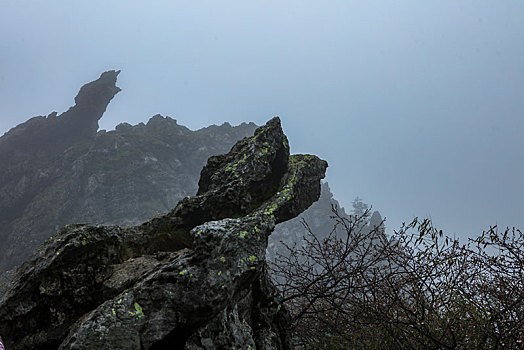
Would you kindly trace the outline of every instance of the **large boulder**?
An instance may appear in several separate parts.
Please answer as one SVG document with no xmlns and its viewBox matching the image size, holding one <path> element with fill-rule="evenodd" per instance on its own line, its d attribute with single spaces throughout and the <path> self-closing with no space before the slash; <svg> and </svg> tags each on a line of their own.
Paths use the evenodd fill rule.
<svg viewBox="0 0 524 350">
<path fill-rule="evenodd" d="M 290 155 L 287 140 L 281 129 L 279 119 L 275 118 L 255 131 L 255 136 L 239 141 L 227 155 L 212 157 L 202 171 L 197 195 L 183 199 L 171 212 L 154 218 L 140 225 L 127 227 L 109 226 L 68 225 L 36 250 L 28 261 L 16 270 L 6 293 L 0 301 L 0 332 L 8 349 L 275 349 L 290 349 L 290 336 L 287 314 L 267 273 L 265 256 L 268 238 L 276 224 L 296 216 L 318 199 L 320 192 L 320 179 L 324 177 L 327 163 L 312 155 Z"/>
</svg>

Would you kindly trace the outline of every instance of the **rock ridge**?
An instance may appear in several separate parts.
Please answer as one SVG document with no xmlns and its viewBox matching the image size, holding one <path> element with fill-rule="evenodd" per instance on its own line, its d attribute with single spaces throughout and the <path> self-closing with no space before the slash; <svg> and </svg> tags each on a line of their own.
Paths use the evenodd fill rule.
<svg viewBox="0 0 524 350">
<path fill-rule="evenodd" d="M 13 230 L 13 220 L 25 210 L 42 189 L 52 185 L 63 173 L 60 168 L 61 159 L 65 150 L 76 144 L 87 142 L 95 138 L 98 127 L 98 121 L 102 116 L 109 102 L 121 90 L 115 85 L 119 71 L 109 71 L 104 73 L 96 80 L 83 86 L 75 98 L 76 104 L 67 111 L 58 116 L 56 112 L 43 116 L 34 117 L 10 130 L 0 138 L 0 193 L 0 246 L 5 247 L 9 245 L 8 238 L 3 232 Z M 0 273 L 3 272 L 4 263 L 3 256 L 0 260 Z"/>
<path fill-rule="evenodd" d="M 0 331 L 8 349 L 183 349 L 287 349 L 291 348 L 287 314 L 267 273 L 265 257 L 268 238 L 276 224 L 297 216 L 318 199 L 327 163 L 312 155 L 289 155 L 289 145 L 277 117 L 256 130 L 254 136 L 240 140 L 228 154 L 211 157 L 202 170 L 197 195 L 183 198 L 169 213 L 155 217 L 139 225 L 126 227 L 110 226 L 68 225 L 38 248 L 27 262 L 18 268 L 6 293 L 0 301 Z"/>
<path fill-rule="evenodd" d="M 105 72 L 96 80 L 82 86 L 75 98 L 75 106 L 69 108 L 69 110 L 59 115 L 55 112 L 45 116 L 34 117 L 10 130 L 0 138 L 0 160 L 3 164 L 13 152 L 18 153 L 22 150 L 26 152 L 39 153 L 43 144 L 51 145 L 56 151 L 63 150 L 80 139 L 91 138 L 95 136 L 99 126 L 98 122 L 112 99 L 121 89 L 115 85 L 119 71 L 112 70 Z M 49 152 L 48 146 L 45 153 Z"/>
<path fill-rule="evenodd" d="M 109 71 L 101 74 L 100 78 L 83 86 L 75 98 L 76 104 L 66 112 L 58 116 L 55 112 L 46 117 L 36 117 L 12 129 L 0 138 L 0 237 L 0 243 L 3 253 L 0 258 L 0 296 L 3 291 L 4 272 L 23 262 L 35 248 L 66 224 L 73 222 L 101 224 L 136 225 L 156 214 L 165 213 L 174 207 L 179 200 L 197 191 L 198 176 L 208 157 L 215 154 L 225 153 L 241 138 L 252 135 L 257 125 L 244 123 L 238 126 L 222 125 L 192 131 L 169 117 L 155 115 L 145 124 L 132 125 L 125 123 L 119 124 L 114 131 L 98 130 L 98 122 L 112 98 L 121 90 L 115 84 L 120 71 Z"/>
</svg>

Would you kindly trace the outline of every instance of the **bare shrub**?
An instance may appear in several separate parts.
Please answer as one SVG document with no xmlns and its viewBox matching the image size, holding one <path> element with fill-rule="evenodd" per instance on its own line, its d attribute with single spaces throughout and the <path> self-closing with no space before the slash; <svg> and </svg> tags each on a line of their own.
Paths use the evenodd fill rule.
<svg viewBox="0 0 524 350">
<path fill-rule="evenodd" d="M 333 208 L 334 228 L 326 238 L 319 240 L 304 221 L 305 241 L 298 246 L 286 246 L 288 254 L 279 254 L 270 265 L 275 282 L 282 293 L 286 305 L 292 314 L 297 346 L 306 349 L 524 349 L 524 237 L 519 229 L 507 229 L 500 233 L 494 226 L 480 236 L 465 243 L 447 236 L 433 227 L 430 220 L 414 220 L 389 236 L 384 233 L 383 222 L 371 228 L 367 226 L 369 211 L 347 218 L 338 214 L 337 208 Z"/>
</svg>

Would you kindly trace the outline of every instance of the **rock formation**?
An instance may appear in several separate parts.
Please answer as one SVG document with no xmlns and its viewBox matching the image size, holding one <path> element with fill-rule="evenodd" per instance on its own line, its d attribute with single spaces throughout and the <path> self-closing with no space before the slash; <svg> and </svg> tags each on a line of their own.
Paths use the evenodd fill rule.
<svg viewBox="0 0 524 350">
<path fill-rule="evenodd" d="M 287 140 L 281 129 L 279 119 L 275 118 L 256 130 L 254 136 L 240 140 L 227 155 L 211 157 L 201 173 L 197 195 L 184 198 L 169 213 L 154 218 L 140 225 L 131 227 L 74 225 L 67 226 L 37 249 L 28 261 L 17 269 L 6 293 L 0 301 L 0 332 L 9 350 L 28 349 L 288 349 L 290 344 L 287 315 L 267 274 L 265 260 L 267 241 L 276 224 L 296 216 L 317 200 L 320 193 L 320 179 L 324 177 L 326 162 L 310 155 L 290 155 Z"/>
<path fill-rule="evenodd" d="M 0 140 L 0 162 L 8 162 L 12 159 L 13 153 L 17 154 L 28 153 L 38 154 L 47 156 L 48 151 L 52 150 L 59 151 L 81 141 L 94 138 L 99 127 L 98 123 L 109 103 L 120 90 L 115 84 L 120 71 L 106 71 L 98 79 L 83 86 L 75 98 L 75 105 L 58 117 L 56 111 L 47 116 L 40 116 L 32 118 L 7 132 Z"/>
<path fill-rule="evenodd" d="M 208 158 L 213 155 L 227 152 L 239 139 L 253 134 L 257 125 L 250 123 L 233 127 L 226 123 L 220 126 L 212 126 L 194 131 L 178 124 L 176 120 L 158 115 L 153 117 L 145 124 L 141 123 L 134 126 L 124 123 L 117 126 L 116 130 L 108 132 L 98 130 L 98 122 L 113 96 L 121 90 L 115 85 L 119 71 L 107 71 L 96 80 L 83 86 L 75 99 L 76 105 L 57 117 L 55 112 L 46 117 L 36 117 L 14 128 L 0 138 L 0 238 L 1 253 L 0 258 L 0 274 L 26 260 L 31 252 L 64 225 L 74 222 L 101 224 L 136 225 L 154 215 L 167 212 L 181 199 L 196 192 L 199 173 Z M 0 296 L 3 287 L 0 278 Z"/>
</svg>

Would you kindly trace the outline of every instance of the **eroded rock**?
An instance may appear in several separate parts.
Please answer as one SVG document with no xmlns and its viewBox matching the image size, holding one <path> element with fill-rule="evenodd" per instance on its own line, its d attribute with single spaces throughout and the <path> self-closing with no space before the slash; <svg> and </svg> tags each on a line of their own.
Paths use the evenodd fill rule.
<svg viewBox="0 0 524 350">
<path fill-rule="evenodd" d="M 266 271 L 265 256 L 268 238 L 276 224 L 296 216 L 318 198 L 327 163 L 312 155 L 289 156 L 287 140 L 281 129 L 279 119 L 275 118 L 256 131 L 253 137 L 240 140 L 227 155 L 212 157 L 202 171 L 197 195 L 183 199 L 170 213 L 152 219 L 142 225 L 129 227 L 74 225 L 67 226 L 41 246 L 16 272 L 12 284 L 0 303 L 0 332 L 8 349 L 228 349 L 236 348 L 290 349 L 287 313 L 281 304 Z"/>
<path fill-rule="evenodd" d="M 97 130 L 99 121 L 110 100 L 121 89 L 115 85 L 119 71 L 107 71 L 94 81 L 84 85 L 75 97 L 76 104 L 63 114 L 52 113 L 47 116 L 34 117 L 12 129 L 0 138 L 0 228 L 0 296 L 4 291 L 5 271 L 13 268 L 28 259 L 33 250 L 67 224 L 74 222 L 123 226 L 136 225 L 158 214 L 168 212 L 183 198 L 196 192 L 198 188 L 199 173 L 210 156 L 228 152 L 235 143 L 244 137 L 252 135 L 257 126 L 253 123 L 243 123 L 237 126 L 232 126 L 226 123 L 220 126 L 215 125 L 192 131 L 171 118 L 155 115 L 145 124 L 132 125 L 125 123 L 118 125 L 114 131 Z"/>
<path fill-rule="evenodd" d="M 60 115 L 54 112 L 46 116 L 34 117 L 12 129 L 0 138 L 0 218 L 0 245 L 5 249 L 0 259 L 0 273 L 27 258 L 28 251 L 23 248 L 29 245 L 31 250 L 35 248 L 35 237 L 26 238 L 24 235 L 31 231 L 31 221 L 19 226 L 15 223 L 20 216 L 31 216 L 36 220 L 37 215 L 31 215 L 31 206 L 46 189 L 55 185 L 66 173 L 67 163 L 63 156 L 65 151 L 72 146 L 92 142 L 95 137 L 99 126 L 98 122 L 112 99 L 121 90 L 115 85 L 119 71 L 106 71 L 98 79 L 83 86 L 78 93 L 75 99 L 76 104 Z M 25 240 L 25 244 L 20 244 L 13 248 L 17 240 Z M 59 198 L 60 193 L 51 193 L 49 197 Z M 48 221 L 41 216 L 37 220 Z"/>
</svg>

